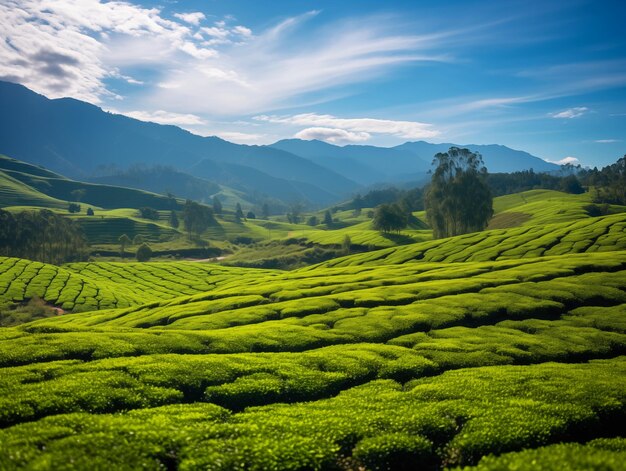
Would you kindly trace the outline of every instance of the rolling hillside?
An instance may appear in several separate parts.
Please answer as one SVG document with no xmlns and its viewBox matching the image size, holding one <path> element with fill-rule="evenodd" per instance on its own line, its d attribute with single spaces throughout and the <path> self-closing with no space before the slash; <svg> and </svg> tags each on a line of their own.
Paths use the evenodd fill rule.
<svg viewBox="0 0 626 471">
<path fill-rule="evenodd" d="M 317 266 L 288 273 L 229 268 L 193 263 L 79 263 L 60 268 L 3 258 L 4 300 L 14 294 L 39 293 L 50 302 L 59 302 L 58 295 L 74 298 L 76 310 L 101 309 L 62 315 L 0 331 L 2 449 L 0 462 L 4 468 L 37 467 L 49 470 L 70 459 L 77 466 L 158 467 L 232 469 L 234 465 L 255 469 L 350 469 L 356 465 L 371 469 L 397 469 L 418 462 L 430 469 L 478 464 L 479 469 L 491 469 L 532 456 L 560 456 L 559 465 L 593 458 L 598 463 L 619 459 L 624 449 L 621 426 L 625 417 L 626 343 L 626 253 L 623 249 L 623 215 L 574 222 L 568 237 L 582 239 L 597 230 L 613 238 L 603 252 L 576 253 L 574 246 L 557 256 L 476 262 L 428 262 L 421 260 L 401 263 L 388 257 L 374 265 L 362 264 L 360 255 L 349 256 L 344 267 Z M 62 284 L 61 279 L 81 280 L 80 288 Z M 512 251 L 528 242 L 510 237 Z M 490 231 L 483 236 L 499 240 L 500 231 Z M 462 236 L 440 243 L 462 242 Z"/>
<path fill-rule="evenodd" d="M 434 241 L 422 225 L 387 237 L 371 230 L 365 213 L 338 212 L 333 230 L 266 220 L 238 221 L 228 212 L 204 235 L 212 239 L 264 241 L 289 247 L 296 240 L 330 246 L 340 244 L 347 234 L 355 244 L 392 247 L 346 256 L 291 271 L 253 269 L 187 261 L 147 262 L 83 262 L 57 266 L 8 257 L 0 258 L 0 312 L 3 316 L 40 306 L 52 310 L 45 317 L 0 331 L 0 469 L 118 468 L 123 469 L 385 469 L 523 469 L 529 460 L 540 459 L 550 470 L 612 467 L 626 452 L 623 424 L 626 417 L 626 217 L 623 206 L 593 207 L 590 197 L 537 189 L 495 199 L 497 229 Z M 119 231 L 136 231 L 156 245 L 171 228 L 162 221 L 170 212 L 162 210 L 158 221 L 141 220 L 133 209 L 98 210 L 99 216 L 74 215 L 94 239 L 114 245 Z M 18 195 L 45 195 L 19 180 L 66 189 L 77 183 L 56 175 L 26 174 L 25 167 L 4 171 Z"/>
<path fill-rule="evenodd" d="M 67 201 L 77 201 L 77 195 L 71 192 L 82 189 L 81 202 L 103 208 L 139 208 L 145 206 L 152 207 L 156 209 L 172 209 L 178 207 L 178 202 L 166 196 L 130 188 L 108 185 L 102 185 L 75 181 L 49 171 L 43 168 L 0 155 L 0 178 L 4 178 L 0 188 L 0 207 L 15 206 L 37 206 L 58 208 L 67 206 Z"/>
<path fill-rule="evenodd" d="M 272 197 L 278 197 L 274 190 L 284 191 L 294 185 L 305 184 L 319 191 L 320 195 L 332 194 L 333 202 L 348 197 L 359 185 L 348 178 L 303 158 L 281 150 L 260 146 L 237 145 L 215 137 L 200 137 L 174 126 L 166 126 L 142 121 L 106 112 L 91 104 L 68 98 L 51 100 L 37 94 L 18 84 L 0 81 L 0 105 L 5 112 L 0 118 L 0 152 L 30 163 L 41 165 L 70 177 L 84 179 L 96 173 L 100 167 L 115 166 L 123 170 L 135 164 L 172 166 L 181 171 L 205 178 L 217 184 L 239 181 L 244 186 L 237 188 L 248 193 L 256 192 Z M 267 178 L 275 178 L 274 186 L 260 184 L 239 174 L 243 171 L 255 171 Z M 203 168 L 210 166 L 213 170 L 196 174 L 193 167 L 204 161 Z M 309 191 L 308 196 L 314 204 L 329 203 L 327 199 L 315 200 L 316 191 Z"/>
</svg>

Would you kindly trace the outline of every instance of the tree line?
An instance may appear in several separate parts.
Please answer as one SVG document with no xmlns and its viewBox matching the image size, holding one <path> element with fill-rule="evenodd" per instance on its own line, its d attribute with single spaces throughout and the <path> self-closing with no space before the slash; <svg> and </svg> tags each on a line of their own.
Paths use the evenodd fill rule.
<svg viewBox="0 0 626 471">
<path fill-rule="evenodd" d="M 49 210 L 42 209 L 37 211 L 25 211 L 16 213 L 0 210 L 0 255 L 4 256 L 17 257 L 46 263 L 57 264 L 84 260 L 88 258 L 87 242 L 78 224 Z"/>
</svg>

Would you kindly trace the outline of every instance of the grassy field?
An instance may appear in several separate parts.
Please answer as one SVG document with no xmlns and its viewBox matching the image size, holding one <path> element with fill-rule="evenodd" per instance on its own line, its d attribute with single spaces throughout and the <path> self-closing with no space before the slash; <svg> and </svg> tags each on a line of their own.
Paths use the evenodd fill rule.
<svg viewBox="0 0 626 471">
<path fill-rule="evenodd" d="M 69 312 L 0 330 L 0 469 L 8 469 L 380 469 L 535 469 L 538 462 L 546 469 L 623 469 L 626 446 L 623 427 L 626 413 L 626 217 L 625 213 L 535 225 L 530 224 L 357 254 L 289 272 L 232 267 L 192 262 L 91 262 L 54 266 L 8 258 L 0 259 L 0 298 L 6 307 L 36 296 Z M 230 222 L 225 227 L 241 224 L 249 237 L 258 226 L 284 236 L 292 227 L 278 222 Z"/>
</svg>

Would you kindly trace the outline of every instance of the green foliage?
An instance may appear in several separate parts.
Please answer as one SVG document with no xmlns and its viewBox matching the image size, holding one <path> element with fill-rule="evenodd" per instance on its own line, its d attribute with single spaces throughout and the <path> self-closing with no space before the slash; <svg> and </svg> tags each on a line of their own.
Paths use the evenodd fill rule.
<svg viewBox="0 0 626 471">
<path fill-rule="evenodd" d="M 244 217 L 243 211 L 241 206 L 240 203 L 237 203 L 236 206 L 235 215 L 235 219 L 238 221 L 242 220 Z"/>
<path fill-rule="evenodd" d="M 80 213 L 81 209 L 81 205 L 76 203 L 69 203 L 68 206 L 68 212 L 71 213 Z"/>
<path fill-rule="evenodd" d="M 85 237 L 79 227 L 72 221 L 49 210 L 25 211 L 14 214 L 0 209 L 0 256 L 7 256 L 20 257 L 43 262 L 57 264 L 66 262 L 83 260 L 87 258 Z"/>
<path fill-rule="evenodd" d="M 570 175 L 562 179 L 560 186 L 561 191 L 572 194 L 581 194 L 585 191 L 580 182 L 578 178 L 574 175 Z"/>
<path fill-rule="evenodd" d="M 342 252 L 346 255 L 350 254 L 352 245 L 351 238 L 346 234 L 342 243 Z"/>
<path fill-rule="evenodd" d="M 178 215 L 177 217 L 176 211 L 172 210 L 170 213 L 169 218 L 169 222 L 170 226 L 174 228 L 178 228 L 180 223 L 179 222 Z"/>
<path fill-rule="evenodd" d="M 159 214 L 157 210 L 153 208 L 149 207 L 141 207 L 138 211 L 139 217 L 146 219 L 154 220 L 158 220 L 159 218 Z"/>
<path fill-rule="evenodd" d="M 466 149 L 451 147 L 448 152 L 435 154 L 433 164 L 437 164 L 425 197 L 425 204 L 428 221 L 436 238 L 447 237 L 484 230 L 493 213 L 491 192 L 485 181 L 486 173 L 481 156 Z"/>
<path fill-rule="evenodd" d="M 42 299 L 35 295 L 27 302 L 16 305 L 4 306 L 0 306 L 0 327 L 5 327 L 18 325 L 38 319 L 50 317 L 58 315 L 59 311 L 51 307 L 46 305 Z"/>
<path fill-rule="evenodd" d="M 353 450 L 353 457 L 359 463 L 372 470 L 389 470 L 414 469 L 417 464 L 424 467 L 435 461 L 432 455 L 432 443 L 427 439 L 421 436 L 404 433 L 392 433 L 366 438 L 360 441 Z"/>
<path fill-rule="evenodd" d="M 489 456 L 482 459 L 476 466 L 462 468 L 466 471 L 492 471 L 506 469 L 513 469 L 521 471 L 575 471 L 598 470 L 611 470 L 620 471 L 626 469 L 626 440 L 622 437 L 612 439 L 596 439 L 585 444 L 573 443 L 552 445 L 519 452 L 507 453 L 497 456 Z"/>
<path fill-rule="evenodd" d="M 386 233 L 393 232 L 397 232 L 403 229 L 407 226 L 407 217 L 404 211 L 396 204 L 384 204 L 379 206 L 375 209 L 372 223 L 372 227 L 376 230 Z"/>
<path fill-rule="evenodd" d="M 223 210 L 222 204 L 218 196 L 217 195 L 212 198 L 212 202 L 213 212 L 216 214 L 222 214 Z"/>
<path fill-rule="evenodd" d="M 93 208 L 89 207 L 86 212 L 86 215 L 89 216 L 94 216 L 94 212 Z"/>
<path fill-rule="evenodd" d="M 120 245 L 120 253 L 123 258 L 124 256 L 126 247 L 132 244 L 132 241 L 127 234 L 122 234 L 119 238 L 118 240 Z"/>
<path fill-rule="evenodd" d="M 207 206 L 188 200 L 187 200 L 183 209 L 183 218 L 185 230 L 186 230 L 190 238 L 192 233 L 194 233 L 199 236 L 201 234 L 211 226 L 217 224 L 212 210 Z"/>
<path fill-rule="evenodd" d="M 332 226 L 333 222 L 332 214 L 331 214 L 329 210 L 326 210 L 324 216 L 323 223 L 328 227 Z"/>
<path fill-rule="evenodd" d="M 600 172 L 596 169 L 581 172 L 581 176 L 585 184 L 594 187 L 594 202 L 599 203 L 606 203 L 626 205 L 626 155 L 615 163 L 605 167 Z"/>
<path fill-rule="evenodd" d="M 54 387 L 62 386 L 67 392 L 48 402 L 36 371 L 16 371 L 10 376 L 24 382 L 36 404 L 50 408 L 57 402 L 64 408 L 78 411 L 88 408 L 96 413 L 50 414 L 54 409 L 40 409 L 40 414 L 48 411 L 49 416 L 0 430 L 0 465 L 4 468 L 31 467 L 38 462 L 42 469 L 56 469 L 63 463 L 108 464 L 115 463 L 124 468 L 133 468 L 149 462 L 174 463 L 180 469 L 329 469 L 343 459 L 365 464 L 374 469 L 414 469 L 416 463 L 437 463 L 445 465 L 472 464 L 485 454 L 520 450 L 525 447 L 547 446 L 581 430 L 591 433 L 611 425 L 610 416 L 624 413 L 626 399 L 620 384 L 626 374 L 623 358 L 582 364 L 547 364 L 518 367 L 491 367 L 449 372 L 403 386 L 391 380 L 377 380 L 344 391 L 335 397 L 293 404 L 271 404 L 233 413 L 209 403 L 176 404 L 153 407 L 149 405 L 182 400 L 175 389 L 158 386 L 147 388 L 120 369 L 92 377 L 93 385 L 84 390 L 77 384 L 60 378 L 44 381 Z M 624 441 L 602 440 L 588 445 L 620 456 Z M 144 409 L 115 414 L 105 413 L 108 407 L 139 408 Z M 47 369 L 48 376 L 55 376 L 63 364 Z M 17 418 L 24 408 L 2 411 Z M 157 373 L 153 380 L 157 384 L 161 375 Z M 192 370 L 185 369 L 180 378 Z"/>
<path fill-rule="evenodd" d="M 473 465 L 486 469 L 561 469 L 621 469 L 624 439 L 593 439 L 621 435 L 626 414 L 626 320 L 626 214 L 588 217 L 589 196 L 537 191 L 497 199 L 499 214 L 527 211 L 532 216 L 520 226 L 356 254 L 290 271 L 248 269 L 193 262 L 70 263 L 61 267 L 17 258 L 0 258 L 0 312 L 8 325 L 0 330 L 0 469 L 417 469 L 438 469 Z M 348 210 L 335 212 L 333 231 L 266 220 L 234 222 L 228 213 L 203 233 L 246 242 L 247 246 L 225 263 L 272 264 L 280 257 L 295 264 L 362 248 L 359 244 L 400 236 L 373 232 L 364 217 Z M 554 217 L 563 208 L 559 224 L 533 224 Z M 429 238 L 411 222 L 410 236 Z M 285 240 L 259 243 L 269 232 Z M 319 236 L 332 251 L 309 243 Z"/>
<path fill-rule="evenodd" d="M 136 258 L 138 262 L 145 262 L 149 261 L 152 256 L 152 250 L 148 244 L 144 243 L 142 243 L 136 252 Z"/>
</svg>

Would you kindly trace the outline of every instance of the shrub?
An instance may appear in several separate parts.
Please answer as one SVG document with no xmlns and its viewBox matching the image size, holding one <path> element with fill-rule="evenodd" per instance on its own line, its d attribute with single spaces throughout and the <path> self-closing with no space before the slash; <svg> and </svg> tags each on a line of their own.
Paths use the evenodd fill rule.
<svg viewBox="0 0 626 471">
<path fill-rule="evenodd" d="M 149 245 L 145 243 L 141 243 L 143 244 L 137 249 L 136 253 L 136 257 L 137 261 L 141 262 L 145 262 L 149 261 L 152 256 L 152 251 Z"/>
</svg>

